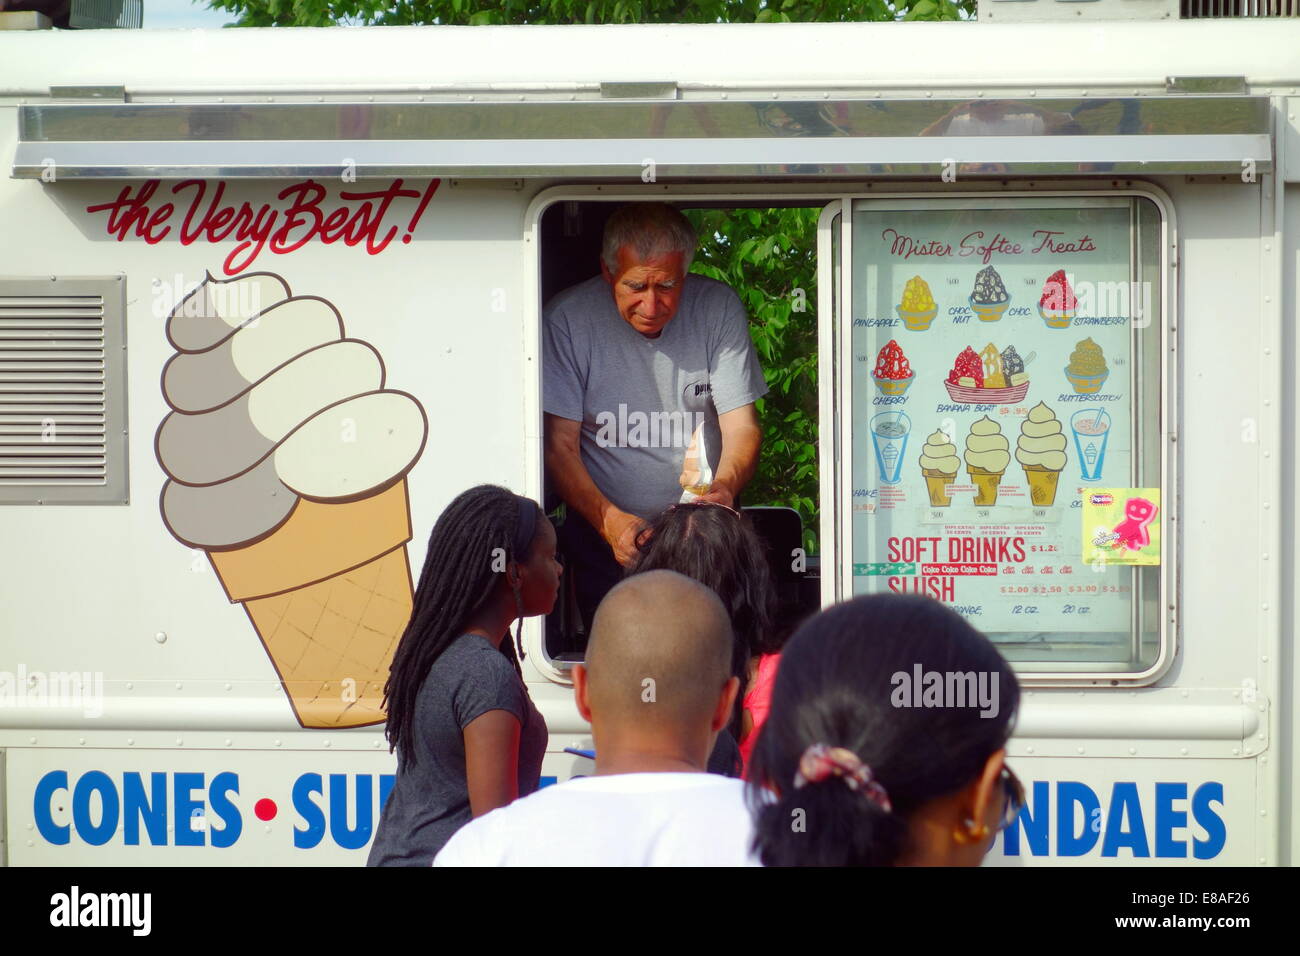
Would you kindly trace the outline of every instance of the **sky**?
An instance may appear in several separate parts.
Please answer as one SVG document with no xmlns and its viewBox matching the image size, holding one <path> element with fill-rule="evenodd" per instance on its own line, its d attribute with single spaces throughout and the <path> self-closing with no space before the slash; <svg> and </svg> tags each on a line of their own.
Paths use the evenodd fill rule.
<svg viewBox="0 0 1300 956">
<path fill-rule="evenodd" d="M 234 15 L 226 11 L 215 11 L 206 9 L 206 0 L 143 0 L 143 29 L 174 29 L 217 28 L 235 19 Z"/>
</svg>

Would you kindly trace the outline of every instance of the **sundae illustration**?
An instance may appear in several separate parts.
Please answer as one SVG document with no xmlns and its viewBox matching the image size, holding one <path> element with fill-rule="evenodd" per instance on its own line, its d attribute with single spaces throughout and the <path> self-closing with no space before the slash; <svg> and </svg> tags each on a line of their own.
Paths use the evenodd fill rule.
<svg viewBox="0 0 1300 956">
<path fill-rule="evenodd" d="M 943 431 L 938 430 L 927 438 L 918 462 L 926 479 L 928 493 L 933 507 L 946 507 L 952 502 L 947 489 L 952 484 L 961 465 L 956 446 Z"/>
<path fill-rule="evenodd" d="M 914 276 L 906 282 L 901 302 L 896 308 L 899 317 L 903 320 L 905 328 L 916 331 L 923 331 L 929 328 L 938 311 L 937 306 L 929 286 L 921 276 Z"/>
<path fill-rule="evenodd" d="M 895 396 L 904 394 L 914 377 L 909 361 L 896 341 L 892 339 L 879 351 L 872 378 L 882 394 Z"/>
<path fill-rule="evenodd" d="M 1091 482 L 1101 480 L 1109 432 L 1111 427 L 1111 415 L 1103 408 L 1091 407 L 1077 411 L 1071 416 L 1070 423 L 1083 481 Z"/>
<path fill-rule="evenodd" d="M 999 483 L 1010 462 L 1009 443 L 1006 437 L 1001 434 L 1000 424 L 985 416 L 973 423 L 966 441 L 965 460 L 968 474 L 977 487 L 974 503 L 978 506 L 996 505 Z"/>
<path fill-rule="evenodd" d="M 874 448 L 881 482 L 887 484 L 895 484 L 900 480 L 902 462 L 910 429 L 910 419 L 904 412 L 886 412 L 874 416 L 870 423 Z"/>
<path fill-rule="evenodd" d="M 1067 328 L 1077 312 L 1077 300 L 1068 282 L 1064 270 L 1058 270 L 1047 279 L 1038 305 L 1039 313 L 1049 328 Z"/>
<path fill-rule="evenodd" d="M 1031 501 L 1034 505 L 1047 506 L 1054 504 L 1060 473 L 1065 467 L 1067 442 L 1058 419 L 1049 407 L 1041 402 L 1032 408 L 1022 423 L 1015 456 L 1023 468 L 1030 490 Z"/>
<path fill-rule="evenodd" d="M 1020 401 L 1026 396 L 1030 381 L 1024 370 L 1025 364 L 1012 345 L 1000 353 L 995 344 L 989 343 L 977 354 L 972 347 L 966 347 L 957 357 L 944 383 L 952 401 L 967 404 L 1005 404 Z"/>
<path fill-rule="evenodd" d="M 1102 349 L 1090 337 L 1078 342 L 1071 354 L 1069 363 L 1065 369 L 1066 376 L 1077 394 L 1092 394 L 1099 391 L 1110 373 Z"/>
<path fill-rule="evenodd" d="M 976 277 L 973 290 L 969 300 L 972 309 L 982 321 L 999 321 L 1011 302 L 1001 277 L 992 266 L 988 266 L 979 271 Z"/>
<path fill-rule="evenodd" d="M 257 273 L 230 280 L 207 279 L 169 315 L 165 334 L 177 353 L 164 366 L 161 390 L 170 409 L 154 439 L 157 458 L 167 476 L 159 501 L 163 519 L 171 534 L 189 547 L 205 550 L 230 602 L 242 603 L 282 681 L 295 716 L 304 728 L 369 726 L 384 721 L 381 705 L 391 658 L 412 610 L 412 584 L 405 546 L 412 534 L 405 477 L 422 452 L 428 431 L 424 410 L 410 394 L 385 388 L 385 368 L 378 352 L 369 343 L 346 337 L 341 317 L 331 303 L 319 297 L 294 295 L 281 276 Z M 237 283 L 253 286 L 232 295 Z"/>
</svg>

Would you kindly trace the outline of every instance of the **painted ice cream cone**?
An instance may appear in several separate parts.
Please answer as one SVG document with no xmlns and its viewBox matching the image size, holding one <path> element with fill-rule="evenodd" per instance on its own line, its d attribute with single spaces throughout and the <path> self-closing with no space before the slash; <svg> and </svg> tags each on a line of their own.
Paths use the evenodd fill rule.
<svg viewBox="0 0 1300 956">
<path fill-rule="evenodd" d="M 1017 441 L 1016 459 L 1022 465 L 1030 491 L 1031 502 L 1038 506 L 1050 506 L 1054 504 L 1060 472 L 1064 469 L 1067 459 L 1066 453 L 1067 441 L 1060 422 L 1049 407 L 1041 402 L 1032 408 L 1021 426 L 1021 434 Z"/>
<path fill-rule="evenodd" d="M 1009 443 L 997 423 L 986 415 L 973 424 L 966 440 L 965 460 L 968 473 L 977 489 L 974 503 L 979 506 L 990 506 L 996 504 L 999 484 L 1010 460 Z"/>
<path fill-rule="evenodd" d="M 922 451 L 919 462 L 927 484 L 927 489 L 932 507 L 946 507 L 952 502 L 947 489 L 954 482 L 961 463 L 956 454 L 956 447 L 944 432 L 938 430 L 928 437 Z"/>
<path fill-rule="evenodd" d="M 281 681 L 298 722 L 308 728 L 342 728 L 381 723 L 383 690 L 391 660 L 411 612 L 413 590 L 405 546 L 412 536 L 406 476 L 423 449 L 428 422 L 414 397 L 384 388 L 385 370 L 378 354 L 368 343 L 346 338 L 339 313 L 323 298 L 294 296 L 281 278 L 265 272 L 223 282 L 209 278 L 168 319 L 167 336 L 178 352 L 163 370 L 163 393 L 173 412 L 161 423 L 155 440 L 158 459 L 168 477 L 160 501 L 164 522 L 177 540 L 206 552 L 231 603 L 242 603 Z"/>
</svg>

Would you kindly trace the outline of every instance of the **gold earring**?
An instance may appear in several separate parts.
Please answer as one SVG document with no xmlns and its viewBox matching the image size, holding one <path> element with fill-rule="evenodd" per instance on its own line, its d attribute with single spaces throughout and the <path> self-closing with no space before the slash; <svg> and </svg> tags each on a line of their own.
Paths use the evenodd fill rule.
<svg viewBox="0 0 1300 956">
<path fill-rule="evenodd" d="M 989 828 L 987 824 L 982 824 L 978 827 L 974 826 L 974 821 L 967 819 L 961 827 L 954 827 L 952 834 L 954 842 L 964 845 L 981 841 L 989 835 Z"/>
</svg>

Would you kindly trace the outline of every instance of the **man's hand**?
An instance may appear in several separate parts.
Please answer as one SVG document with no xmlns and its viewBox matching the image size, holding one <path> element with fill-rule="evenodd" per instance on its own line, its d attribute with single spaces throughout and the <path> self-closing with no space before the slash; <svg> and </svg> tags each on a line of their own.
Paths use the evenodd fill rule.
<svg viewBox="0 0 1300 956">
<path fill-rule="evenodd" d="M 603 537 L 610 546 L 617 561 L 623 567 L 629 566 L 637 552 L 636 537 L 647 524 L 643 519 L 619 510 L 611 505 L 604 514 L 600 530 Z"/>
<path fill-rule="evenodd" d="M 755 407 L 752 403 L 734 409 L 719 416 L 719 424 L 722 437 L 722 447 L 717 474 L 707 494 L 701 496 L 701 500 L 714 502 L 735 508 L 735 498 L 753 476 L 757 466 L 762 440 L 762 434 Z"/>
<path fill-rule="evenodd" d="M 719 480 L 712 481 L 709 492 L 697 497 L 698 501 L 720 504 L 730 508 L 735 508 L 735 493 L 726 482 Z"/>
</svg>

